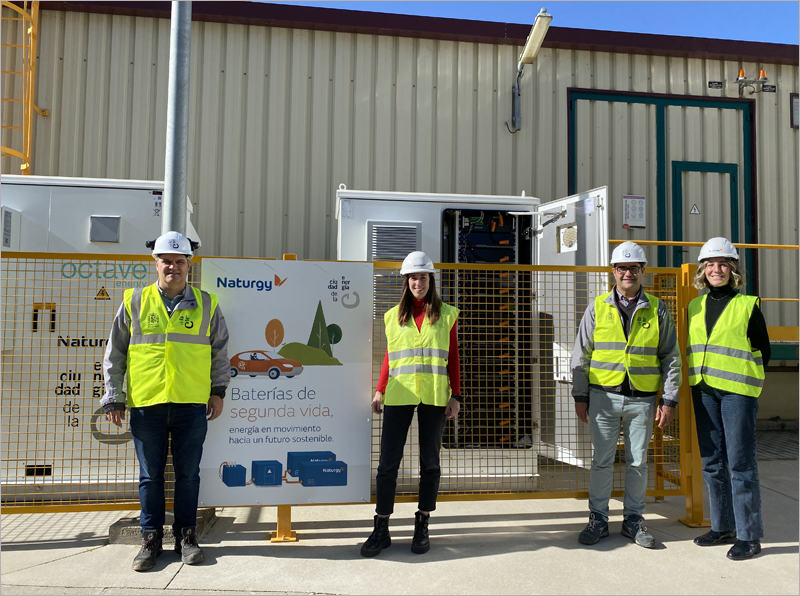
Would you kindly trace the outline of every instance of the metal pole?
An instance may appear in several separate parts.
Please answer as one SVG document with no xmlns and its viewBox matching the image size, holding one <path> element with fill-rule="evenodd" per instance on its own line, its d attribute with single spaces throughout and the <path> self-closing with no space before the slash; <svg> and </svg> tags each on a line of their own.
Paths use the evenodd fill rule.
<svg viewBox="0 0 800 596">
<path fill-rule="evenodd" d="M 191 24 L 192 1 L 172 1 L 168 93 L 166 153 L 165 162 L 165 185 L 161 233 L 175 231 L 186 234 L 186 212 L 188 149 L 188 127 Z"/>
</svg>

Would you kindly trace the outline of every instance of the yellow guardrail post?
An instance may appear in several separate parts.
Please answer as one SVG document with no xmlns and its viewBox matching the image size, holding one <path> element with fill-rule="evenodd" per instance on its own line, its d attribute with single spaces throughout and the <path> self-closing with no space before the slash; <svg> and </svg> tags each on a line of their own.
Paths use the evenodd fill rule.
<svg viewBox="0 0 800 596">
<path fill-rule="evenodd" d="M 271 542 L 293 542 L 297 541 L 296 532 L 291 529 L 291 505 L 277 505 L 277 527 L 276 531 L 271 532 Z M 296 254 L 291 254 L 287 253 L 283 255 L 283 260 L 297 260 Z"/>
<path fill-rule="evenodd" d="M 681 479 L 686 501 L 686 517 L 678 520 L 691 527 L 698 527 L 711 525 L 704 518 L 702 467 L 697 436 L 691 392 L 688 382 L 688 363 L 686 353 L 686 347 L 688 335 L 688 303 L 698 295 L 698 291 L 690 284 L 697 266 L 693 264 L 682 264 L 677 296 L 677 318 L 676 323 L 679 346 L 682 358 L 683 380 L 680 389 L 679 415 L 680 427 Z"/>
<path fill-rule="evenodd" d="M 291 530 L 291 505 L 278 505 L 277 522 L 277 530 L 272 532 L 271 533 L 271 542 L 294 542 L 297 540 L 295 531 Z"/>
</svg>

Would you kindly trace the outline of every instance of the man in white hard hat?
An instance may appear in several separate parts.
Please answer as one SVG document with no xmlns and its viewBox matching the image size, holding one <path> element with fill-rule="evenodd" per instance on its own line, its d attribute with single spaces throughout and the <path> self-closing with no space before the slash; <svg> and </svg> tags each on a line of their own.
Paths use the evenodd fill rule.
<svg viewBox="0 0 800 596">
<path fill-rule="evenodd" d="M 579 536 L 579 542 L 590 545 L 609 535 L 608 520 L 614 461 L 621 427 L 624 431 L 626 462 L 622 534 L 644 548 L 655 548 L 655 540 L 644 525 L 645 496 L 648 474 L 648 446 L 652 435 L 654 419 L 662 429 L 673 420 L 681 378 L 681 362 L 674 323 L 663 301 L 642 291 L 642 281 L 647 260 L 642 248 L 633 242 L 624 242 L 614 249 L 611 260 L 616 284 L 611 292 L 596 297 L 588 306 L 583 316 L 575 343 L 572 362 L 574 400 L 577 417 L 589 426 L 593 449 L 589 491 L 589 522 Z M 663 387 L 663 394 L 659 401 L 657 393 Z"/>
<path fill-rule="evenodd" d="M 173 530 L 176 550 L 185 564 L 198 564 L 205 558 L 196 538 L 196 522 L 199 488 L 199 465 L 208 422 L 221 415 L 226 387 L 230 380 L 230 367 L 227 354 L 228 332 L 216 295 L 201 291 L 186 284 L 193 250 L 192 242 L 178 232 L 168 232 L 148 244 L 156 261 L 158 281 L 150 286 L 127 290 L 113 323 L 104 359 L 105 393 L 101 400 L 107 419 L 121 428 L 127 404 L 130 408 L 130 427 L 140 467 L 139 495 L 141 507 L 140 521 L 143 544 L 133 563 L 133 570 L 146 571 L 155 567 L 157 555 L 161 554 L 165 513 L 164 475 L 169 437 L 175 474 Z M 127 397 L 122 388 L 127 374 Z"/>
</svg>

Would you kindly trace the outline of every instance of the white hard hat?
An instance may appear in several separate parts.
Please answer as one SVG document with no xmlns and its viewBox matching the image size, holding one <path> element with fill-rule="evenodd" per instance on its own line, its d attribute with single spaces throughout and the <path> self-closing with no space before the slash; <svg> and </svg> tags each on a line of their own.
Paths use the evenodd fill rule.
<svg viewBox="0 0 800 596">
<path fill-rule="evenodd" d="M 643 249 L 635 243 L 630 241 L 626 241 L 617 246 L 613 251 L 610 262 L 612 265 L 617 263 L 628 262 L 637 262 L 646 264 L 647 260 Z"/>
<path fill-rule="evenodd" d="M 408 254 L 404 260 L 400 272 L 403 275 L 426 272 L 429 273 L 434 273 L 435 271 L 432 260 L 422 251 L 415 251 Z"/>
<path fill-rule="evenodd" d="M 739 260 L 739 255 L 737 249 L 730 241 L 723 237 L 715 237 L 706 242 L 701 249 L 698 258 L 698 263 L 710 258 L 719 257 L 724 257 Z"/>
<path fill-rule="evenodd" d="M 158 237 L 155 241 L 147 242 L 146 246 L 153 249 L 152 254 L 155 258 L 162 254 L 181 254 L 189 257 L 193 257 L 193 243 L 187 238 L 180 233 L 175 231 L 170 231 Z"/>
</svg>

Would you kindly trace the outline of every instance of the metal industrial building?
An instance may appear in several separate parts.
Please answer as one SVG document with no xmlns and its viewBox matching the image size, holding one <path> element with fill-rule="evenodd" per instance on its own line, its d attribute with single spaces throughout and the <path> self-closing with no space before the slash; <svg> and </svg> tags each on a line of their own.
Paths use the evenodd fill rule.
<svg viewBox="0 0 800 596">
<path fill-rule="evenodd" d="M 798 113 L 798 46 L 559 28 L 557 13 L 534 64 L 527 66 L 521 83 L 522 125 L 514 135 L 508 129 L 517 58 L 532 24 L 493 23 L 242 2 L 195 2 L 193 6 L 189 173 L 188 192 L 194 205 L 193 223 L 204 242 L 204 255 L 266 257 L 295 252 L 302 259 L 336 259 L 335 191 L 338 185 L 367 190 L 533 195 L 545 202 L 605 184 L 609 187 L 611 239 L 701 241 L 722 234 L 742 243 L 798 244 Z M 35 101 L 49 116 L 34 115 L 32 174 L 41 175 L 162 180 L 164 171 L 170 4 L 166 2 L 99 2 L 40 2 Z M 761 296 L 797 298 L 797 251 L 747 250 L 746 267 Z M 646 229 L 622 229 L 622 196 L 646 197 Z M 797 326 L 797 303 L 771 303 L 763 307 L 771 325 Z M 651 264 L 674 266 L 695 256 L 679 249 L 647 247 Z M 763 69 L 769 81 L 740 89 L 736 79 L 741 68 L 751 80 Z M 3 43 L 18 44 L 19 24 L 3 20 Z M 4 73 L 3 97 L 21 97 L 21 86 Z M 20 52 L 4 47 L 4 71 L 15 71 Z M 2 157 L 2 173 L 19 173 L 19 159 Z M 11 125 L 18 104 L 4 104 L 3 125 Z M 20 132 L 5 128 L 2 145 L 14 146 Z"/>
</svg>

